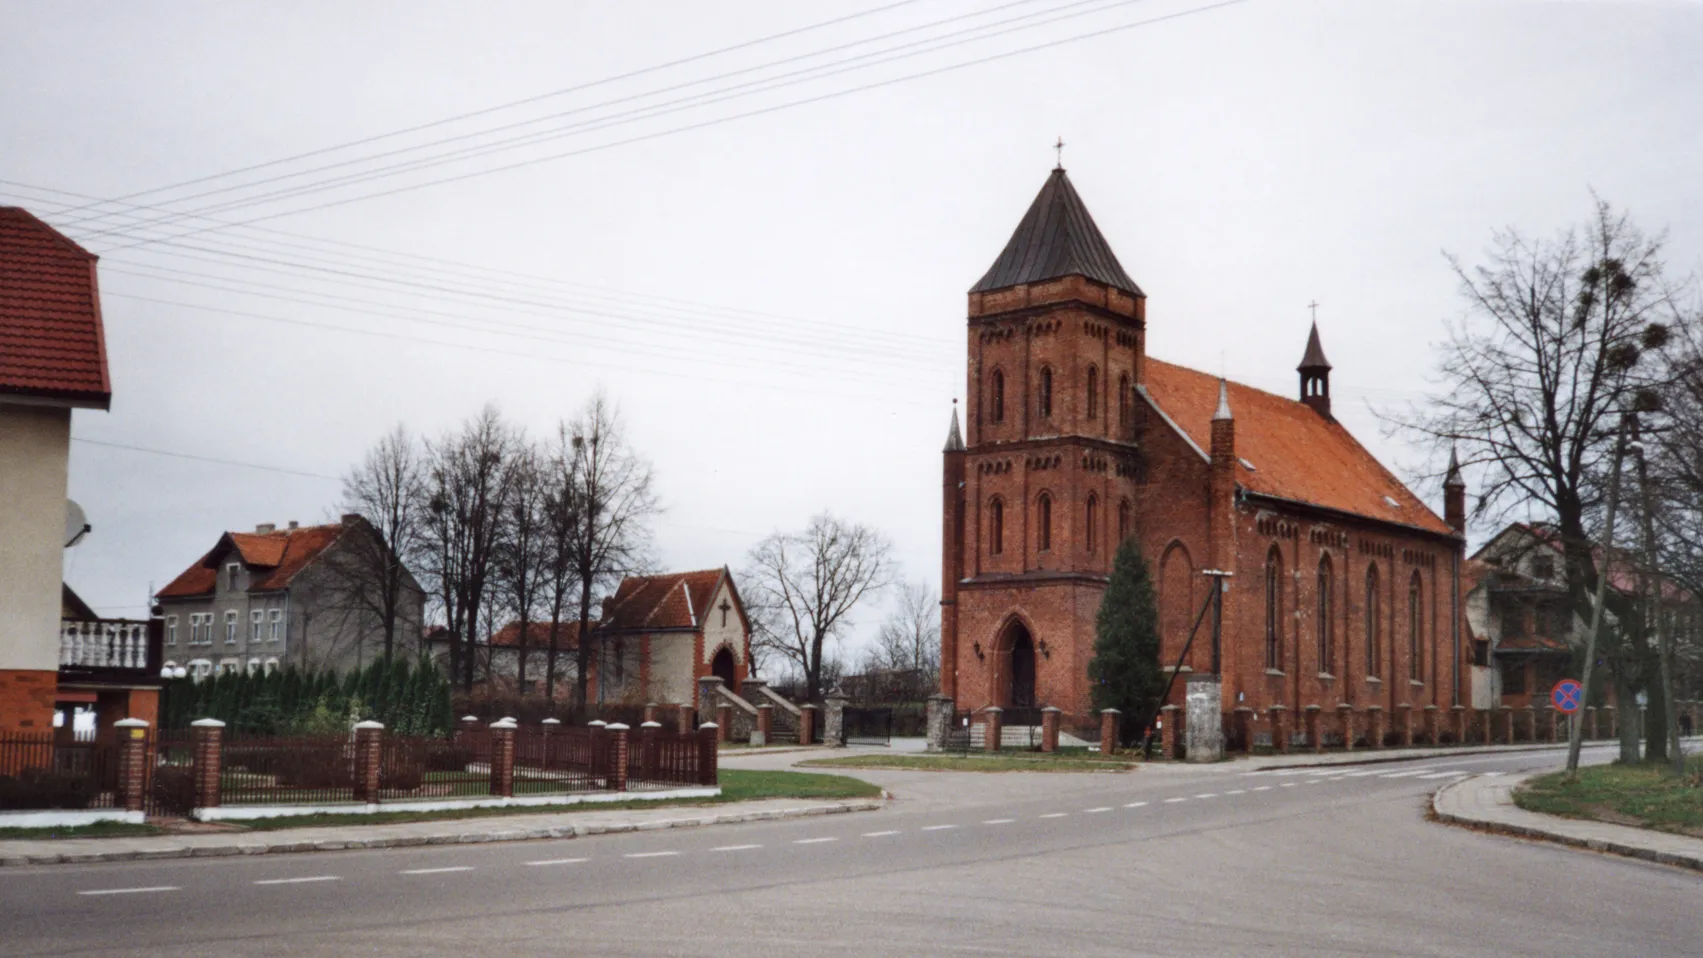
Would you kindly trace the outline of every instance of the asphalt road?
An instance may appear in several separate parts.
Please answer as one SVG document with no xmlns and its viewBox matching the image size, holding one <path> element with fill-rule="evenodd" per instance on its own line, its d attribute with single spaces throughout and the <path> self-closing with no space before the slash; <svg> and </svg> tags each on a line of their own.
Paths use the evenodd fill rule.
<svg viewBox="0 0 1703 958">
<path fill-rule="evenodd" d="M 1703 879 L 1686 871 L 1440 826 L 1422 818 L 1430 792 L 1460 774 L 1492 774 L 1559 765 L 1561 752 L 1543 752 L 1249 774 L 1243 765 L 1149 768 L 1132 774 L 990 775 L 871 772 L 900 797 L 884 812 L 545 842 L 14 869 L 0 871 L 0 954 L 319 955 L 982 955 L 1703 955 Z"/>
</svg>

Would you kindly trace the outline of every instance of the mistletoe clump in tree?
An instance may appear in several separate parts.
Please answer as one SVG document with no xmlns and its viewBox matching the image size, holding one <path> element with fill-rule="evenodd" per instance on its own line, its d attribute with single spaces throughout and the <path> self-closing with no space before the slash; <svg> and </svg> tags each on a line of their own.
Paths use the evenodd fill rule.
<svg viewBox="0 0 1703 958">
<path fill-rule="evenodd" d="M 1140 725 L 1152 715 L 1163 692 L 1164 678 L 1159 661 L 1159 640 L 1156 601 L 1147 566 L 1133 537 L 1122 542 L 1115 556 L 1111 573 L 1097 616 L 1094 656 L 1089 665 L 1094 709 L 1117 708 L 1121 713 L 1119 740 L 1129 742 L 1141 733 Z"/>
</svg>

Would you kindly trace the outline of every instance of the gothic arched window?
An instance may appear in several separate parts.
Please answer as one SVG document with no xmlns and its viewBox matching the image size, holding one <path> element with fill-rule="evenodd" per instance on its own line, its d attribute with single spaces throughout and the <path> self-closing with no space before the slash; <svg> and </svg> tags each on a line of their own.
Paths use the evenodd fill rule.
<svg viewBox="0 0 1703 958">
<path fill-rule="evenodd" d="M 989 409 L 989 420 L 993 423 L 1003 422 L 1005 402 L 1005 380 L 1002 370 L 996 369 L 992 373 L 990 386 Z"/>
<path fill-rule="evenodd" d="M 1265 597 L 1265 622 L 1266 668 L 1275 670 L 1282 668 L 1282 593 L 1281 556 L 1278 548 L 1274 545 L 1268 553 L 1264 573 Z"/>
<path fill-rule="evenodd" d="M 1090 554 L 1095 553 L 1097 546 L 1097 521 L 1098 501 L 1096 495 L 1091 494 L 1087 501 L 1085 512 L 1086 529 L 1085 536 L 1086 551 Z"/>
<path fill-rule="evenodd" d="M 1122 542 L 1129 536 L 1131 529 L 1131 507 L 1128 499 L 1122 499 L 1118 505 L 1117 524 L 1118 545 L 1121 546 Z"/>
<path fill-rule="evenodd" d="M 1319 672 L 1335 674 L 1334 647 L 1334 611 L 1332 569 L 1328 554 L 1320 560 L 1317 576 L 1317 601 L 1316 620 Z"/>
<path fill-rule="evenodd" d="M 1038 551 L 1047 551 L 1051 549 L 1052 531 L 1052 500 L 1049 494 L 1042 493 L 1037 502 L 1037 545 Z"/>
<path fill-rule="evenodd" d="M 1039 373 L 1039 382 L 1037 394 L 1037 411 L 1039 418 L 1046 419 L 1052 417 L 1053 407 L 1053 372 L 1049 366 L 1042 366 Z"/>
<path fill-rule="evenodd" d="M 1410 580 L 1408 599 L 1409 607 L 1408 625 L 1409 637 L 1409 679 L 1420 679 L 1423 666 L 1422 643 L 1421 639 L 1423 628 L 1423 609 L 1422 604 L 1423 592 L 1421 575 L 1416 569 Z"/>
<path fill-rule="evenodd" d="M 1368 677 L 1379 677 L 1380 638 L 1379 631 L 1379 578 L 1376 566 L 1368 566 L 1365 582 L 1364 622 L 1367 672 Z"/>
<path fill-rule="evenodd" d="M 1087 372 L 1087 396 L 1086 417 L 1090 420 L 1097 419 L 1099 410 L 1098 393 L 1098 371 L 1096 367 L 1090 366 Z"/>
<path fill-rule="evenodd" d="M 1000 555 L 1003 551 L 1003 518 L 1004 508 L 1002 499 L 996 497 L 991 500 L 989 507 L 989 554 L 994 555 Z"/>
<path fill-rule="evenodd" d="M 1124 438 L 1128 438 L 1132 423 L 1132 399 L 1128 373 L 1119 376 L 1117 403 L 1118 402 L 1119 429 L 1122 430 Z"/>
</svg>

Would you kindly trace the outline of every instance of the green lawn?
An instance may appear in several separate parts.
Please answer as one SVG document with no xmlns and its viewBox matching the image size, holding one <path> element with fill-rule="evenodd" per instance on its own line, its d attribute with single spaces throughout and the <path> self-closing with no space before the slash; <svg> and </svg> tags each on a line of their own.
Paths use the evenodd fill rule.
<svg viewBox="0 0 1703 958">
<path fill-rule="evenodd" d="M 128 837 L 162 834 L 162 829 L 153 825 L 122 822 L 99 822 L 87 825 L 71 827 L 10 827 L 0 828 L 0 840 L 76 838 Z"/>
<path fill-rule="evenodd" d="M 1033 772 L 1120 772 L 1135 768 L 1135 762 L 1103 759 L 1098 754 L 1084 751 L 1077 753 L 1062 752 L 1046 754 L 1029 752 L 956 754 L 868 754 L 810 760 L 799 763 L 801 767 L 885 768 L 893 769 L 945 771 L 996 772 L 1028 771 Z"/>
<path fill-rule="evenodd" d="M 1562 772 L 1533 778 L 1514 793 L 1515 804 L 1527 810 L 1573 818 L 1590 819 L 1703 837 L 1703 757 L 1690 759 L 1686 778 L 1674 778 L 1663 764 L 1607 765 L 1581 767 L 1578 783 L 1564 784 Z"/>
</svg>

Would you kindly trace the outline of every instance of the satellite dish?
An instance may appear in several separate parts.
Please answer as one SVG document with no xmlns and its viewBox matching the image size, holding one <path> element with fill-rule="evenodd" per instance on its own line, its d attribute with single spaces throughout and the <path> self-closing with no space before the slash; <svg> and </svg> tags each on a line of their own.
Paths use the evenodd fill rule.
<svg viewBox="0 0 1703 958">
<path fill-rule="evenodd" d="M 65 527 L 65 548 L 70 548 L 76 545 L 92 528 L 87 521 L 86 515 L 80 506 L 74 501 L 68 499 L 67 503 Z"/>
</svg>

